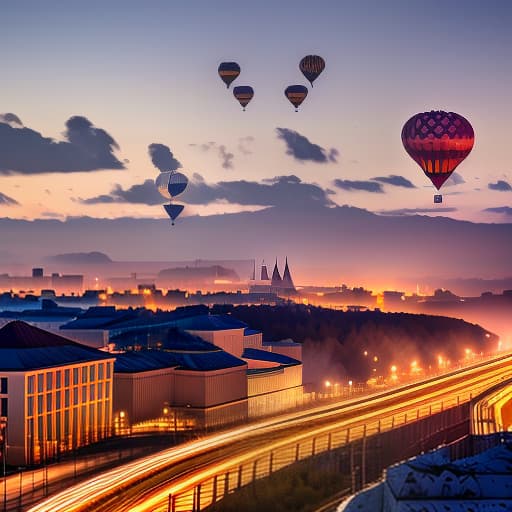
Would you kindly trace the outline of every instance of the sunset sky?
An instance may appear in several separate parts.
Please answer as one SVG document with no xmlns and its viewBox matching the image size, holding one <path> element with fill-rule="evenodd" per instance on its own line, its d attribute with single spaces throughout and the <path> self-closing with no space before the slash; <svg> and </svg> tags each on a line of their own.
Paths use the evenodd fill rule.
<svg viewBox="0 0 512 512">
<path fill-rule="evenodd" d="M 93 217 L 166 217 L 145 182 L 158 174 L 148 155 L 148 144 L 159 143 L 168 146 L 192 182 L 182 199 L 189 203 L 183 215 L 220 213 L 271 206 L 300 190 L 306 205 L 312 193 L 325 205 L 346 204 L 382 213 L 431 212 L 434 188 L 401 146 L 400 134 L 403 123 L 415 113 L 436 108 L 461 113 L 472 123 L 476 136 L 475 148 L 443 191 L 444 203 L 438 213 L 476 222 L 510 222 L 512 218 L 512 170 L 509 157 L 512 111 L 512 2 L 505 0 L 410 1 L 388 0 L 247 2 L 215 1 L 15 1 L 1 6 L 0 84 L 0 217 L 35 219 L 85 215 Z M 324 56 L 326 67 L 297 114 L 282 93 L 288 84 L 308 84 L 297 67 L 301 58 L 310 53 Z M 256 95 L 244 113 L 216 74 L 220 61 L 237 60 L 243 71 L 234 85 L 252 85 Z M 45 137 L 67 142 L 66 149 L 55 155 Z M 86 117 L 71 124 L 71 135 L 65 135 L 67 121 L 74 116 Z M 120 146 L 110 151 L 109 137 L 93 128 L 103 130 Z M 294 131 L 307 139 L 294 144 Z M 95 136 L 84 142 L 84 131 Z M 243 181 L 260 183 L 247 186 Z"/>
</svg>

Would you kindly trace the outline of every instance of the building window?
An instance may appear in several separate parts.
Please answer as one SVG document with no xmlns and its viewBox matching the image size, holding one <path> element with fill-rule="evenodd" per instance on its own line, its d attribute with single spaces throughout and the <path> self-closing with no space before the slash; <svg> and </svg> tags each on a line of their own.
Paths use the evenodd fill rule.
<svg viewBox="0 0 512 512">
<path fill-rule="evenodd" d="M 34 392 L 34 376 L 32 375 L 28 377 L 28 384 L 27 382 L 28 392 L 29 394 L 33 394 Z"/>
<path fill-rule="evenodd" d="M 47 412 L 51 412 L 53 410 L 52 405 L 52 395 L 53 394 L 49 393 L 46 395 L 46 399 L 47 409 L 46 407 Z"/>
<path fill-rule="evenodd" d="M 82 401 L 83 403 L 87 402 L 87 386 L 83 386 L 82 389 Z"/>
<path fill-rule="evenodd" d="M 8 381 L 7 377 L 3 377 L 1 378 L 0 379 L 0 394 L 7 394 L 8 392 Z"/>
<path fill-rule="evenodd" d="M 64 385 L 65 387 L 69 387 L 70 383 L 70 370 L 68 369 L 66 369 L 64 375 Z"/>
<path fill-rule="evenodd" d="M 99 380 L 103 380 L 104 378 L 104 363 L 99 363 L 98 368 L 98 378 Z"/>
<path fill-rule="evenodd" d="M 98 384 L 98 400 L 104 399 L 103 398 L 103 383 L 101 382 L 99 383 Z"/>
<path fill-rule="evenodd" d="M 55 406 L 56 410 L 62 409 L 61 408 L 61 392 L 59 391 L 57 391 L 56 396 L 56 404 Z"/>
<path fill-rule="evenodd" d="M 43 395 L 38 395 L 38 414 L 42 414 L 43 412 Z"/>
<path fill-rule="evenodd" d="M 73 371 L 73 383 L 74 385 L 78 385 L 78 379 L 79 381 L 78 373 L 79 369 L 78 368 L 74 368 Z"/>
<path fill-rule="evenodd" d="M 71 390 L 67 389 L 65 391 L 65 404 L 64 404 L 66 408 L 70 406 L 70 391 Z"/>
<path fill-rule="evenodd" d="M 34 414 L 34 398 L 31 396 L 27 398 L 27 416 L 33 416 Z"/>
<path fill-rule="evenodd" d="M 82 384 L 83 384 L 87 382 L 87 367 L 82 367 Z"/>
<path fill-rule="evenodd" d="M 56 388 L 59 389 L 61 388 L 61 372 L 59 369 L 56 373 Z"/>
<path fill-rule="evenodd" d="M 73 388 L 73 405 L 78 405 L 79 400 L 78 399 L 79 394 L 78 393 L 78 387 L 74 387 L 76 388 Z"/>
<path fill-rule="evenodd" d="M 107 367 L 107 379 L 110 379 L 111 377 L 111 363 L 109 362 L 106 363 Z"/>
<path fill-rule="evenodd" d="M 96 385 L 92 384 L 90 386 L 90 399 L 91 401 L 95 400 L 95 386 Z"/>
<path fill-rule="evenodd" d="M 47 373 L 46 376 L 46 390 L 48 391 L 52 390 L 53 386 L 53 373 Z"/>
<path fill-rule="evenodd" d="M 0 416 L 5 417 L 9 416 L 8 415 L 8 399 L 6 398 L 1 398 L 0 401 Z"/>
<path fill-rule="evenodd" d="M 90 382 L 94 382 L 96 379 L 96 375 L 95 377 L 96 371 L 95 372 L 96 368 L 94 365 L 91 365 L 89 369 L 90 374 L 89 377 Z"/>
<path fill-rule="evenodd" d="M 38 393 L 42 393 L 44 390 L 44 374 L 39 374 L 37 375 L 38 383 Z"/>
</svg>

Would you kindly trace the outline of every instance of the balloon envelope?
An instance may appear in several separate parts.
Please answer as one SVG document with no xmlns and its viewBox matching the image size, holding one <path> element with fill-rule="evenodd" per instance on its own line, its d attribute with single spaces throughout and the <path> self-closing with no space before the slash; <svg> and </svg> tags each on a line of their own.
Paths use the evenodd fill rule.
<svg viewBox="0 0 512 512">
<path fill-rule="evenodd" d="M 172 173 L 171 171 L 167 171 L 160 174 L 155 180 L 155 184 L 158 191 L 161 195 L 167 199 L 171 199 L 171 196 L 168 190 L 169 181 Z"/>
<path fill-rule="evenodd" d="M 167 187 L 168 192 L 171 197 L 175 197 L 183 192 L 186 188 L 188 184 L 188 180 L 186 176 L 179 172 L 174 172 L 170 175 Z"/>
<path fill-rule="evenodd" d="M 413 158 L 438 190 L 462 161 L 468 156 L 474 146 L 474 131 L 469 121 L 457 113 L 441 111 L 431 111 L 416 114 L 409 119 L 403 127 L 401 136 L 403 145 L 408 154 Z"/>
<path fill-rule="evenodd" d="M 254 91 L 252 87 L 248 86 L 238 86 L 233 88 L 233 94 L 240 104 L 244 109 L 254 96 Z"/>
<path fill-rule="evenodd" d="M 323 71 L 325 68 L 325 62 L 323 58 L 317 55 L 306 55 L 300 62 L 299 67 L 301 71 L 306 78 L 310 83 L 313 87 L 313 83 Z"/>
<path fill-rule="evenodd" d="M 291 85 L 286 88 L 284 93 L 287 98 L 294 106 L 297 111 L 298 106 L 299 107 L 306 97 L 308 93 L 307 87 L 300 85 Z"/>
<path fill-rule="evenodd" d="M 218 68 L 218 73 L 223 82 L 226 84 L 227 88 L 229 88 L 230 84 L 239 76 L 240 72 L 240 66 L 235 62 L 222 62 Z"/>
<path fill-rule="evenodd" d="M 174 226 L 174 222 L 184 209 L 184 205 L 178 204 L 164 204 L 163 206 L 171 220 Z"/>
</svg>

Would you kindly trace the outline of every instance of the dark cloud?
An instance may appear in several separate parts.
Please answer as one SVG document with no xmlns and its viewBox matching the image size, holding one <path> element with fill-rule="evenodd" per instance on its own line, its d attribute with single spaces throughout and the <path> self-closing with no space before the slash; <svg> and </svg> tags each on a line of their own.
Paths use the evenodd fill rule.
<svg viewBox="0 0 512 512">
<path fill-rule="evenodd" d="M 443 185 L 444 188 L 466 183 L 466 182 L 462 176 L 458 173 L 457 172 L 453 172 Z"/>
<path fill-rule="evenodd" d="M 416 188 L 416 186 L 410 181 L 402 176 L 396 175 L 391 175 L 384 177 L 375 177 L 371 180 L 391 185 L 398 187 L 409 188 Z"/>
<path fill-rule="evenodd" d="M 297 160 L 302 161 L 311 161 L 319 163 L 337 162 L 337 158 L 339 154 L 338 150 L 334 148 L 328 150 L 318 145 L 313 143 L 306 137 L 293 130 L 276 127 L 277 137 L 285 142 L 287 148 L 286 153 L 292 156 Z"/>
<path fill-rule="evenodd" d="M 157 143 L 153 143 L 148 146 L 148 152 L 154 166 L 162 172 L 169 171 L 174 171 L 182 167 L 181 163 L 176 159 L 174 158 L 173 154 L 168 146 L 161 144 Z"/>
<path fill-rule="evenodd" d="M 90 121 L 84 117 L 76 116 L 71 118 L 66 122 L 65 141 L 56 141 L 50 138 L 43 137 L 39 132 L 25 127 L 17 128 L 5 122 L 0 122 L 0 174 L 32 174 L 56 172 L 68 173 L 72 172 L 95 171 L 105 169 L 124 169 L 124 165 L 115 156 L 112 151 L 119 148 L 113 138 L 103 129 L 94 127 Z"/>
<path fill-rule="evenodd" d="M 364 191 L 374 193 L 383 193 L 382 184 L 374 181 L 357 181 L 336 179 L 333 183 L 337 187 L 344 190 L 349 191 Z"/>
<path fill-rule="evenodd" d="M 512 186 L 507 182 L 503 180 L 499 180 L 495 183 L 489 183 L 487 187 L 491 190 L 498 191 L 512 191 Z"/>
<path fill-rule="evenodd" d="M 307 206 L 333 206 L 334 204 L 327 196 L 327 192 L 315 184 L 303 183 L 296 175 L 276 177 L 266 183 L 251 182 L 243 180 L 237 181 L 226 181 L 208 185 L 203 179 L 193 179 L 181 197 L 186 204 L 207 204 L 219 201 L 226 201 L 233 204 L 265 206 L 275 206 L 303 208 Z M 110 194 L 79 200 L 85 204 L 112 203 L 135 203 L 151 205 L 161 204 L 165 201 L 156 190 L 153 180 L 147 180 L 143 184 L 135 185 L 125 191 L 120 185 L 116 185 Z"/>
<path fill-rule="evenodd" d="M 218 147 L 218 153 L 221 159 L 223 169 L 231 169 L 233 168 L 233 164 L 234 154 L 226 150 L 226 146 L 222 145 Z"/>
<path fill-rule="evenodd" d="M 0 114 L 0 122 L 5 123 L 12 125 L 16 125 L 20 127 L 24 125 L 18 116 L 12 113 L 6 113 L 4 114 Z"/>
<path fill-rule="evenodd" d="M 5 205 L 10 206 L 19 205 L 18 201 L 0 192 L 0 205 Z"/>
<path fill-rule="evenodd" d="M 448 213 L 452 212 L 457 211 L 457 208 L 451 207 L 442 207 L 440 208 L 417 208 L 409 209 L 407 208 L 391 210 L 384 210 L 377 212 L 381 215 L 394 216 L 403 216 L 419 214 L 424 213 Z"/>
<path fill-rule="evenodd" d="M 130 203 L 152 205 L 164 204 L 165 200 L 156 189 L 154 180 L 148 179 L 141 184 L 137 184 L 125 190 L 118 184 L 116 184 L 110 194 L 105 194 L 86 199 L 80 199 L 80 203 L 87 204 L 114 203 Z"/>
<path fill-rule="evenodd" d="M 511 216 L 512 218 L 512 207 L 507 206 L 503 206 L 501 207 L 495 207 L 489 208 L 482 210 L 485 212 L 503 214 L 507 216 Z"/>
</svg>

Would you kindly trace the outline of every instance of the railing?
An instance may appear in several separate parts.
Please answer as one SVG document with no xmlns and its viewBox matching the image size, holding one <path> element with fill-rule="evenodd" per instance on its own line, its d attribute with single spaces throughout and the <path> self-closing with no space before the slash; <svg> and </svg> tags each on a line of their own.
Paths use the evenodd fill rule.
<svg viewBox="0 0 512 512">
<path fill-rule="evenodd" d="M 446 440 L 438 433 L 458 427 L 457 436 L 466 435 L 469 425 L 469 392 L 453 398 L 367 422 L 361 425 L 306 435 L 293 441 L 277 442 L 267 447 L 255 450 L 233 461 L 218 465 L 214 472 L 210 469 L 197 473 L 195 477 L 187 480 L 180 486 L 178 482 L 169 496 L 168 512 L 198 512 L 256 480 L 266 478 L 283 468 L 311 457 L 334 452 L 344 447 L 349 447 L 349 452 L 353 492 L 365 486 L 370 477 L 374 480 L 376 471 L 381 471 L 385 467 L 379 462 L 376 469 L 374 461 L 370 461 L 368 444 L 371 440 L 372 445 L 383 434 L 408 425 L 407 433 L 402 433 L 403 439 L 398 439 L 393 443 L 397 448 L 388 456 L 379 458 L 388 465 L 397 457 L 411 456 L 419 451 L 430 448 L 432 443 L 439 443 Z M 361 442 L 356 451 L 356 440 Z"/>
</svg>

